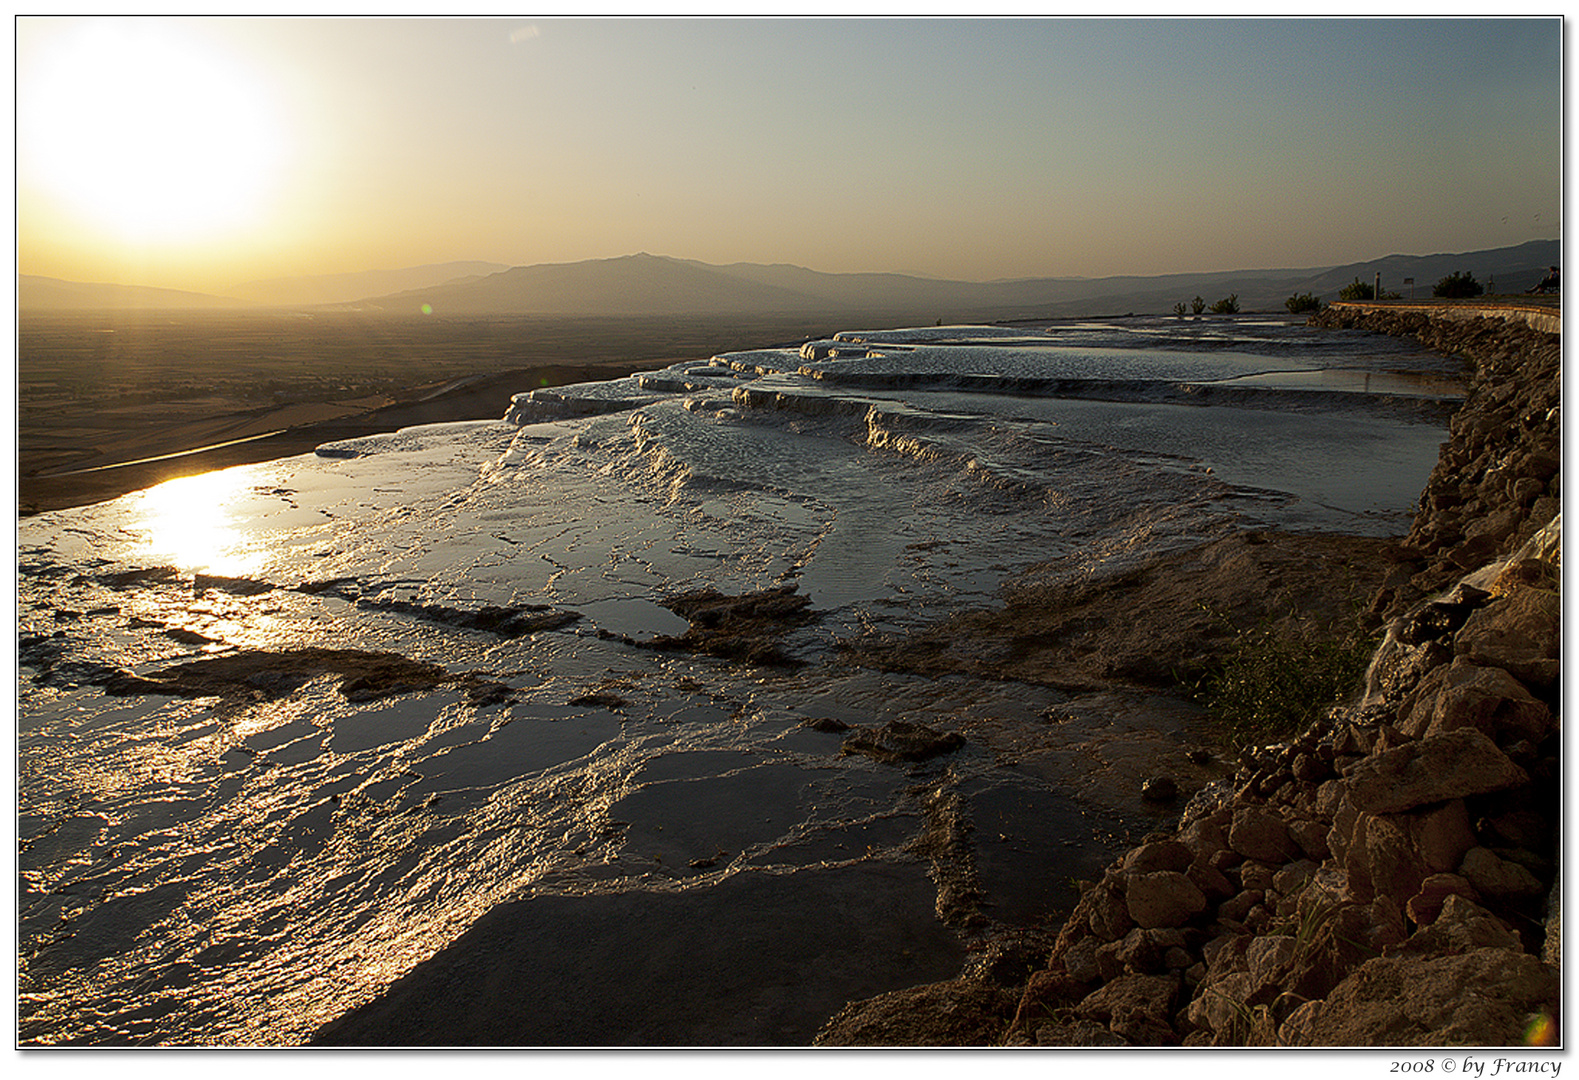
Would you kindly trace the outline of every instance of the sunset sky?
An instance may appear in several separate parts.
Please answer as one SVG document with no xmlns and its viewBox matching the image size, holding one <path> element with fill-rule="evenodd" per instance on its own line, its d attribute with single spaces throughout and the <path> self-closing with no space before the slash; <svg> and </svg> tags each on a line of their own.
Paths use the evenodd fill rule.
<svg viewBox="0 0 1579 1080">
<path fill-rule="evenodd" d="M 23 273 L 217 292 L 247 280 L 479 259 L 515 265 L 612 257 L 642 251 L 710 262 L 788 262 L 826 271 L 886 271 L 971 280 L 1320 266 L 1385 256 L 1478 250 L 1561 233 L 1561 23 L 1555 18 L 1508 20 L 649 20 L 184 18 L 127 20 L 20 18 L 17 28 L 18 270 Z"/>
</svg>

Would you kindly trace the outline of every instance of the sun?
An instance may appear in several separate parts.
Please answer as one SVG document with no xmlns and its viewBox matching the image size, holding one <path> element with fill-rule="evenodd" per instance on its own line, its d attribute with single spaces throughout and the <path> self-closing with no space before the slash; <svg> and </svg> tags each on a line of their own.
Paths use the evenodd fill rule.
<svg viewBox="0 0 1579 1080">
<path fill-rule="evenodd" d="M 174 21 L 159 19 L 87 19 L 74 22 L 41 46 L 18 90 L 18 170 L 59 204 L 86 223 L 131 242 L 158 243 L 207 239 L 256 222 L 281 175 L 285 148 L 275 97 L 264 80 L 234 56 Z"/>
</svg>

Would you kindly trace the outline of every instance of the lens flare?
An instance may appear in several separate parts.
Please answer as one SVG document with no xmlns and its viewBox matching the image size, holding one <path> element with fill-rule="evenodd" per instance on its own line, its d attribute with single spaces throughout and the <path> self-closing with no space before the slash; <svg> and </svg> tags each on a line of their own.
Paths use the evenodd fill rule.
<svg viewBox="0 0 1579 1080">
<path fill-rule="evenodd" d="M 1558 1044 L 1557 1024 L 1552 1016 L 1542 1011 L 1531 1018 L 1524 1032 L 1524 1044 L 1530 1046 L 1554 1046 Z"/>
</svg>

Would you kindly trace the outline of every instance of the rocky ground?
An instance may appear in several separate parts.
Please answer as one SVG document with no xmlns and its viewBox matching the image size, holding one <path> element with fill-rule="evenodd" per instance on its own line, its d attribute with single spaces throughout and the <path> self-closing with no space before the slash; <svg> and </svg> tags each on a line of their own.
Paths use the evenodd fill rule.
<svg viewBox="0 0 1579 1080">
<path fill-rule="evenodd" d="M 1328 611 L 1368 592 L 1367 617 L 1388 628 L 1363 700 L 1336 708 L 1285 743 L 1244 751 L 1237 774 L 1193 797 L 1174 831 L 1154 833 L 1087 886 L 1050 947 L 1038 931 L 984 942 L 958 978 L 850 1004 L 822 1028 L 819 1045 L 1290 1046 L 1557 1045 L 1559 1041 L 1560 583 L 1560 338 L 1497 320 L 1439 321 L 1417 312 L 1326 312 L 1312 320 L 1322 326 L 1417 336 L 1425 345 L 1473 363 L 1471 390 L 1424 490 L 1412 532 L 1397 546 L 1236 535 L 1177 558 L 1195 567 L 1202 590 L 1245 619 L 1264 618 L 1289 601 Z M 1010 678 L 1159 682 L 1171 669 L 1210 661 L 1209 634 L 1168 591 L 1180 577 L 1174 572 L 1136 575 L 1122 611 L 1103 594 L 1051 589 L 1057 568 L 1026 577 L 1002 614 L 962 616 L 925 638 L 872 645 L 863 660 L 916 670 L 995 670 Z M 1152 634 L 1151 611 L 1170 612 Z"/>
</svg>

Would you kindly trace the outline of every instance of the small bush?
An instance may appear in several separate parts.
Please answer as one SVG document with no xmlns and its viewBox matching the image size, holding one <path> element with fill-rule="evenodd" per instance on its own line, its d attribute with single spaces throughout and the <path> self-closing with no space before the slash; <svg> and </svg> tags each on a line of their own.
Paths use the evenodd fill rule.
<svg viewBox="0 0 1579 1080">
<path fill-rule="evenodd" d="M 1191 304 L 1191 309 L 1193 314 L 1198 315 L 1202 313 L 1205 309 L 1206 305 L 1204 300 L 1201 296 L 1197 295 L 1193 300 Z"/>
<path fill-rule="evenodd" d="M 1339 300 L 1351 302 L 1371 300 L 1375 299 L 1375 290 L 1372 284 L 1360 281 L 1357 276 L 1352 283 L 1343 287 L 1339 294 Z"/>
<path fill-rule="evenodd" d="M 1285 300 L 1285 305 L 1290 313 L 1297 314 L 1305 312 L 1313 312 L 1320 311 L 1322 307 L 1321 299 L 1308 292 L 1304 294 L 1298 294 L 1291 296 Z"/>
<path fill-rule="evenodd" d="M 1468 272 L 1460 271 L 1451 274 L 1439 280 L 1433 288 L 1433 296 L 1445 298 L 1467 298 L 1482 295 L 1485 288 Z"/>
<path fill-rule="evenodd" d="M 1237 313 L 1240 309 L 1236 294 L 1230 294 L 1229 296 L 1213 303 L 1210 309 L 1213 314 L 1226 314 Z"/>
<path fill-rule="evenodd" d="M 1280 625 L 1267 621 L 1256 627 L 1235 632 L 1230 647 L 1219 664 L 1210 669 L 1190 687 L 1192 697 L 1223 723 L 1239 744 L 1259 744 L 1274 741 L 1303 729 L 1332 706 L 1360 691 L 1377 643 L 1375 635 L 1365 630 L 1356 616 L 1352 623 L 1321 625 L 1297 619 Z"/>
<path fill-rule="evenodd" d="M 1174 305 L 1173 311 L 1176 316 L 1181 319 L 1185 316 L 1187 309 L 1184 302 L 1179 302 Z"/>
</svg>

